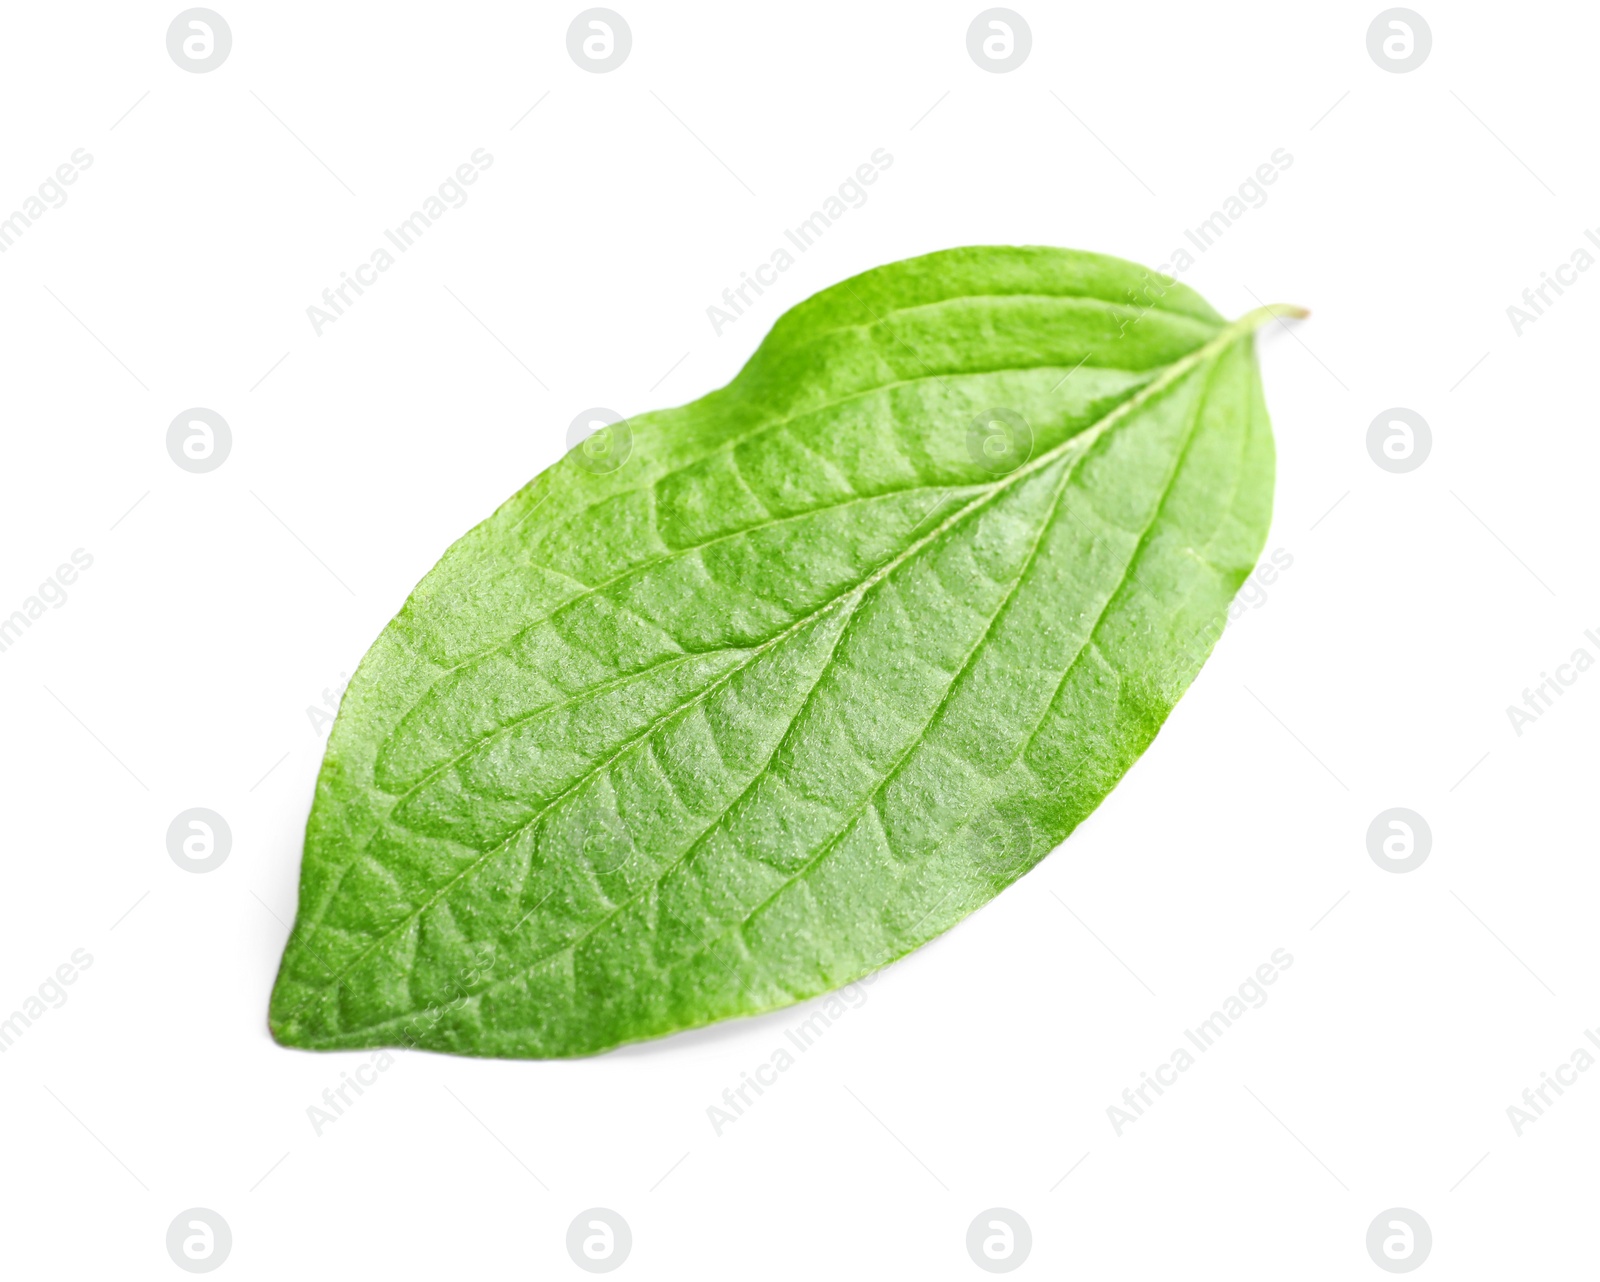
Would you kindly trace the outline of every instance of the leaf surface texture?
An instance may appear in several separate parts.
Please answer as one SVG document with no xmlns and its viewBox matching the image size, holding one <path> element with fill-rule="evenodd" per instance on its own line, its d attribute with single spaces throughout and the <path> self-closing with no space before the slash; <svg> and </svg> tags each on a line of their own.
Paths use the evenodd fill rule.
<svg viewBox="0 0 1600 1282">
<path fill-rule="evenodd" d="M 368 652 L 342 701 L 308 821 L 298 914 L 271 1001 L 270 1027 L 284 1044 L 327 1049 L 400 1044 L 484 1056 L 566 1057 L 798 1002 L 861 977 L 938 935 L 1033 867 L 1088 815 L 1147 746 L 1207 655 L 1218 621 L 1263 547 L 1271 506 L 1274 451 L 1247 319 L 1230 326 L 1190 290 L 1119 259 L 1044 248 L 967 248 L 886 265 L 821 292 L 783 316 L 734 382 L 684 407 L 630 418 L 631 452 L 615 471 L 593 472 L 580 449 L 543 473 L 446 553 Z"/>
</svg>

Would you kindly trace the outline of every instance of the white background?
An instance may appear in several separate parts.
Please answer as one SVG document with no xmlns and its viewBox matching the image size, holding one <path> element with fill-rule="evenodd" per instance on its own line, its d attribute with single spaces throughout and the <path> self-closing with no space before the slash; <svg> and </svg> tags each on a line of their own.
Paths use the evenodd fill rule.
<svg viewBox="0 0 1600 1282">
<path fill-rule="evenodd" d="M 1593 573 L 1595 271 L 1517 337 L 1505 312 L 1600 221 L 1594 153 L 1594 6 L 1425 4 L 1433 53 L 1410 75 L 1380 70 L 1365 47 L 1378 4 L 1025 4 L 1034 49 L 1019 71 L 988 74 L 965 49 L 974 3 L 616 4 L 633 29 L 632 56 L 610 75 L 575 66 L 565 34 L 580 5 L 217 3 L 233 30 L 232 56 L 211 74 L 181 71 L 164 46 L 176 2 L 10 6 L 0 56 L 0 214 L 19 206 L 78 147 L 94 162 L 0 259 L 0 615 L 18 607 L 75 547 L 95 563 L 0 659 L 0 769 L 6 805 L 0 1016 L 83 947 L 94 963 L 0 1058 L 0 1259 L 9 1277 L 178 1277 L 164 1234 L 185 1207 L 214 1208 L 234 1232 L 224 1277 L 581 1276 L 565 1251 L 567 1224 L 591 1205 L 627 1218 L 631 1277 L 982 1277 L 963 1245 L 974 1215 L 1006 1206 L 1033 1229 L 1023 1277 L 1378 1278 L 1364 1235 L 1385 1207 L 1414 1208 L 1435 1236 L 1424 1277 L 1538 1277 L 1591 1271 L 1600 1072 L 1586 1074 L 1519 1138 L 1505 1112 L 1597 1026 L 1592 727 L 1600 670 L 1518 736 L 1504 711 L 1600 627 Z M 804 1008 L 577 1063 L 484 1062 L 406 1053 L 320 1138 L 306 1110 L 367 1056 L 294 1053 L 268 1039 L 265 1005 L 295 901 L 302 829 L 323 744 L 306 711 L 345 675 L 444 547 L 560 454 L 572 416 L 593 404 L 629 413 L 688 401 L 730 378 L 785 306 L 873 264 L 969 242 L 1064 244 L 1159 264 L 1278 147 L 1294 164 L 1183 278 L 1230 316 L 1269 300 L 1310 305 L 1314 317 L 1259 344 L 1280 459 L 1272 536 L 1294 563 L 1229 633 L 1144 759 L 1062 849 L 986 909 L 896 967 L 720 1138 L 706 1110 L 781 1045 Z M 716 337 L 705 312 L 878 147 L 894 165 L 750 313 Z M 469 195 L 319 338 L 305 312 L 478 147 L 495 158 Z M 1118 1138 L 1105 1112 L 1278 947 L 1295 965 L 1218 1045 Z M 191 405 L 223 414 L 235 443 L 219 471 L 192 476 L 167 457 L 167 424 Z M 167 857 L 167 824 L 192 805 L 226 816 L 234 848 L 220 870 L 194 876 Z M 1367 824 L 1391 805 L 1421 812 L 1434 833 L 1428 862 L 1395 876 L 1367 856 Z M 1367 425 L 1391 405 L 1423 414 L 1434 445 L 1421 469 L 1393 476 L 1367 456 Z"/>
</svg>

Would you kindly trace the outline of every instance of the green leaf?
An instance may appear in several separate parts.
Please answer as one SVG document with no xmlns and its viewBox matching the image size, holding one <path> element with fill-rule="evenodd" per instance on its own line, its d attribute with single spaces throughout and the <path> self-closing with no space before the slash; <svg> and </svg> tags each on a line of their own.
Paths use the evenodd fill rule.
<svg viewBox="0 0 1600 1282">
<path fill-rule="evenodd" d="M 352 680 L 333 728 L 307 829 L 298 914 L 271 1000 L 270 1027 L 281 1043 L 315 1049 L 399 1045 L 490 1056 L 568 1057 L 798 1002 L 861 977 L 940 934 L 1034 866 L 1090 813 L 1149 743 L 1208 653 L 1228 604 L 1261 550 L 1270 516 L 1274 452 L 1250 334 L 1279 307 L 1228 324 L 1190 289 L 1116 258 L 1045 248 L 964 248 L 888 265 L 824 290 L 784 315 L 734 381 L 688 406 L 634 417 L 542 474 L 447 552 L 375 643 Z"/>
</svg>

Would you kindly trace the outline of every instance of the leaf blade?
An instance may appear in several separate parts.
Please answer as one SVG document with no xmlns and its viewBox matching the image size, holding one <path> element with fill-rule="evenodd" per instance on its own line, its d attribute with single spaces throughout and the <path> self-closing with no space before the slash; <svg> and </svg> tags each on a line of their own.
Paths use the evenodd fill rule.
<svg viewBox="0 0 1600 1282">
<path fill-rule="evenodd" d="M 1039 309 L 1039 277 L 1131 292 L 1138 268 L 1067 251 L 966 251 L 895 264 L 820 294 L 787 314 L 733 384 L 681 410 L 635 419 L 636 475 L 593 478 L 565 460 L 451 550 L 365 660 L 335 728 L 308 831 L 300 911 L 273 1000 L 274 1035 L 297 1046 L 363 1046 L 395 1041 L 475 1054 L 571 1055 L 791 1003 L 850 980 L 926 942 L 1030 868 L 1087 814 L 1145 747 L 1205 654 L 1172 650 L 1223 610 L 1261 545 L 1270 511 L 1271 445 L 1246 323 L 1230 327 L 1175 285 L 1170 315 L 1101 298 Z M 963 451 L 965 420 L 1002 391 L 1040 424 L 1034 456 L 997 479 Z M 978 368 L 1026 349 L 1031 367 Z M 939 307 L 942 337 L 923 324 L 928 306 Z M 995 296 L 1014 330 L 997 335 Z"/>
</svg>

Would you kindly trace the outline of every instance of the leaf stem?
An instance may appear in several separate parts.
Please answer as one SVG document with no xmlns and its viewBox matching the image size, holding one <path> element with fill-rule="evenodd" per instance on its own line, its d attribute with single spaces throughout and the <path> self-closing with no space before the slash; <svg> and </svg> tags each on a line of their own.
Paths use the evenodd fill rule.
<svg viewBox="0 0 1600 1282">
<path fill-rule="evenodd" d="M 1235 333 L 1251 332 L 1271 319 L 1303 319 L 1310 315 L 1309 309 L 1297 305 L 1278 303 L 1259 307 L 1250 311 L 1233 322 L 1227 329 Z"/>
</svg>

